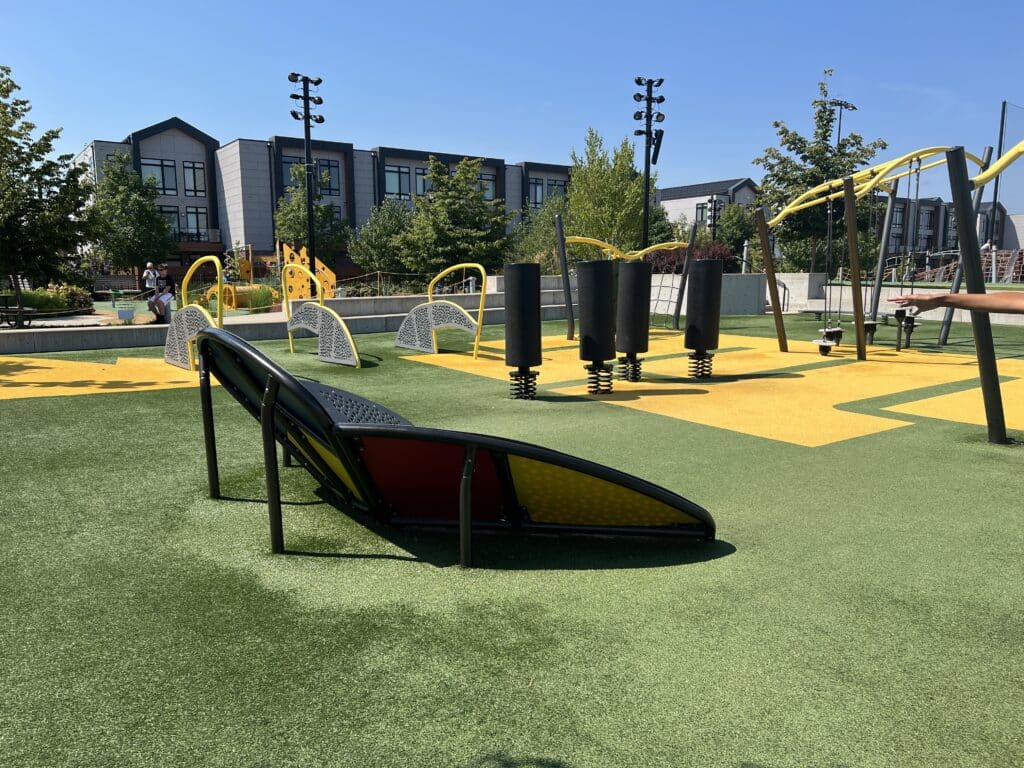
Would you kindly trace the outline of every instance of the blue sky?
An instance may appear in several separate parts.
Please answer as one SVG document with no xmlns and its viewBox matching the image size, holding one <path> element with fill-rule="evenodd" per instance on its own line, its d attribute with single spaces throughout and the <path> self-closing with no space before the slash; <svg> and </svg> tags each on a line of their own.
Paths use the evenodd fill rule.
<svg viewBox="0 0 1024 768">
<path fill-rule="evenodd" d="M 1024 106 L 1024 13 L 1018 1 L 809 3 L 721 2 L 609 3 L 520 0 L 505 4 L 463 1 L 289 4 L 256 2 L 72 3 L 62 1 L 8 3 L 0 30 L 0 63 L 10 65 L 39 127 L 64 127 L 60 150 L 77 153 L 90 139 L 119 140 L 131 131 L 176 115 L 223 142 L 301 132 L 290 116 L 288 73 L 295 70 L 322 78 L 325 123 L 314 135 L 368 149 L 379 145 L 567 164 L 571 149 L 581 150 L 588 126 L 596 129 L 610 146 L 633 134 L 633 76 L 664 77 L 665 140 L 657 170 L 661 187 L 762 174 L 750 161 L 777 141 L 771 122 L 780 119 L 806 135 L 811 129 L 811 105 L 823 68 L 833 68 L 832 95 L 857 104 L 858 112 L 844 114 L 843 130 L 890 142 L 879 161 L 924 146 L 961 144 L 974 153 L 997 141 L 1001 100 Z M 1024 163 L 1023 159 L 1003 177 L 999 196 L 1012 213 L 1024 213 Z M 922 175 L 921 194 L 950 198 L 944 170 Z M 1024 108 L 1010 107 L 1005 147 L 1024 139 Z"/>
</svg>

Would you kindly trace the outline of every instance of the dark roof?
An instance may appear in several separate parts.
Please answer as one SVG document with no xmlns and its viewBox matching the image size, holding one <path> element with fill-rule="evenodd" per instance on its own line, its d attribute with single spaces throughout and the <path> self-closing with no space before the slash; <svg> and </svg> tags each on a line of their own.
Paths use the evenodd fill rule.
<svg viewBox="0 0 1024 768">
<path fill-rule="evenodd" d="M 756 191 L 757 185 L 749 178 L 737 178 L 725 180 L 708 182 L 674 187 L 668 187 L 658 190 L 659 200 L 669 200 L 705 197 L 715 194 L 727 195 L 736 188 L 748 182 Z"/>
<path fill-rule="evenodd" d="M 215 150 L 220 147 L 218 140 L 201 131 L 177 117 L 173 117 L 164 121 L 133 132 L 124 139 L 124 143 L 136 144 L 140 141 L 168 130 L 176 129 L 205 145 L 211 151 Z"/>
</svg>

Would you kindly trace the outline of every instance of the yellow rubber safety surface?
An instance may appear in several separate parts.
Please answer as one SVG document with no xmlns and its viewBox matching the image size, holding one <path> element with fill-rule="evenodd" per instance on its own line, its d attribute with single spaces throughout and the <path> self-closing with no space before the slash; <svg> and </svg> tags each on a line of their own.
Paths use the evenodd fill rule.
<svg viewBox="0 0 1024 768">
<path fill-rule="evenodd" d="M 712 378 L 698 381 L 688 376 L 688 355 L 679 332 L 653 332 L 643 365 L 644 381 L 636 383 L 615 380 L 611 395 L 587 395 L 584 366 L 575 343 L 559 337 L 545 337 L 537 385 L 554 394 L 584 397 L 653 414 L 811 448 L 907 426 L 914 422 L 899 418 L 898 413 L 977 424 L 986 424 L 975 357 L 870 347 L 866 361 L 857 361 L 852 339 L 822 357 L 811 341 L 789 340 L 789 353 L 779 352 L 776 339 L 727 335 L 720 336 L 720 352 L 714 356 Z M 490 341 L 481 347 L 481 358 L 475 361 L 467 354 L 416 355 L 407 359 L 507 381 L 509 368 L 504 365 L 503 342 Z M 879 409 L 873 414 L 856 412 L 849 406 L 874 398 L 898 396 L 913 402 L 913 391 L 922 389 L 922 401 Z M 967 388 L 959 394 L 925 398 L 924 392 L 933 386 L 959 384 Z M 1003 376 L 1024 376 L 1024 361 L 1001 360 L 998 367 Z M 1007 409 L 1007 426 L 1014 429 L 1024 428 L 1024 409 Z M 1007 401 L 1016 389 L 1014 382 L 1003 383 Z"/>
<path fill-rule="evenodd" d="M 0 400 L 81 395 L 121 392 L 133 392 L 198 386 L 198 374 L 168 364 L 161 359 L 149 358 L 119 358 L 113 363 L 97 363 L 48 358 L 16 357 L 2 356 L 0 360 Z"/>
<path fill-rule="evenodd" d="M 986 426 L 987 420 L 980 389 L 976 388 L 888 407 L 883 410 L 902 414 Z M 1024 431 L 1024 361 L 1015 359 L 1000 359 L 996 366 L 1001 377 L 1021 377 L 1011 381 L 1002 381 L 1000 387 L 1005 420 L 1008 429 Z"/>
</svg>

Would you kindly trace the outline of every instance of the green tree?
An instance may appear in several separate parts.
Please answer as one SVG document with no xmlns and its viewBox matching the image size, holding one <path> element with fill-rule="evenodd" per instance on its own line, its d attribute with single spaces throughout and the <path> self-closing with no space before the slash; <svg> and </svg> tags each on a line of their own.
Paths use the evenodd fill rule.
<svg viewBox="0 0 1024 768">
<path fill-rule="evenodd" d="M 728 205 L 721 214 L 716 227 L 717 239 L 728 246 L 734 255 L 742 256 L 744 242 L 753 239 L 755 228 L 753 215 L 744 206 L 734 203 Z"/>
<path fill-rule="evenodd" d="M 0 273 L 10 276 L 14 287 L 17 306 L 23 307 L 19 277 L 25 276 L 43 279 L 59 274 L 58 256 L 75 251 L 85 239 L 89 223 L 84 211 L 91 187 L 84 177 L 84 168 L 73 166 L 71 155 L 51 156 L 61 129 L 49 129 L 34 139 L 36 125 L 25 119 L 32 108 L 29 102 L 14 96 L 19 87 L 12 78 L 10 67 L 0 66 Z"/>
<path fill-rule="evenodd" d="M 350 247 L 350 255 L 353 261 L 368 271 L 398 272 L 404 269 L 398 253 L 398 238 L 411 228 L 412 213 L 402 201 L 386 199 L 373 208 L 368 219 L 360 228 Z"/>
<path fill-rule="evenodd" d="M 296 247 L 308 246 L 308 231 L 305 166 L 301 164 L 293 164 L 290 169 L 291 183 L 287 188 L 287 194 L 279 199 L 275 219 L 277 238 Z M 347 222 L 332 205 L 320 203 L 322 197 L 318 188 L 314 193 L 314 232 L 318 258 L 327 255 L 336 256 L 346 248 L 351 238 L 351 230 Z M 321 180 L 324 185 L 329 184 L 329 177 L 326 171 Z"/>
<path fill-rule="evenodd" d="M 513 234 L 513 259 L 520 262 L 535 262 L 541 264 L 542 274 L 557 274 L 560 270 L 557 249 L 555 223 L 555 215 L 561 215 L 564 223 L 568 218 L 568 201 L 565 195 L 550 195 L 543 200 L 540 208 L 527 210 L 522 220 L 517 226 Z"/>
<path fill-rule="evenodd" d="M 511 240 L 505 231 L 510 218 L 501 199 L 486 200 L 478 178 L 481 160 L 464 159 L 457 166 L 454 174 L 449 174 L 448 167 L 434 157 L 430 157 L 427 177 L 432 187 L 428 194 L 416 197 L 410 230 L 397 237 L 401 261 L 412 272 L 432 274 L 458 263 L 480 263 L 490 272 L 503 266 L 510 249 Z"/>
<path fill-rule="evenodd" d="M 662 205 L 654 203 L 652 195 L 652 200 L 649 217 L 649 241 L 651 245 L 672 241 L 676 239 L 674 227 L 668 218 L 668 214 L 666 210 Z"/>
<path fill-rule="evenodd" d="M 103 163 L 101 176 L 96 185 L 91 211 L 94 226 L 88 260 L 95 267 L 122 269 L 136 267 L 148 261 L 157 262 L 165 260 L 173 250 L 170 225 L 155 206 L 158 195 L 155 179 L 144 179 L 132 168 L 130 156 L 124 152 L 112 156 Z"/>
<path fill-rule="evenodd" d="M 761 183 L 760 201 L 776 212 L 798 195 L 826 181 L 845 177 L 869 162 L 878 151 L 887 148 L 887 143 L 880 138 L 867 143 L 858 133 L 850 132 L 835 142 L 834 135 L 838 107 L 855 110 L 854 105 L 829 98 L 828 79 L 834 71 L 825 69 L 823 80 L 818 83 L 819 97 L 811 102 L 814 126 L 813 135 L 806 137 L 791 129 L 782 121 L 775 121 L 773 125 L 779 138 L 779 147 L 769 147 L 752 162 L 765 168 L 765 175 Z M 811 255 L 818 250 L 817 242 L 827 239 L 827 206 L 819 205 L 790 216 L 775 229 L 776 236 L 790 266 L 803 269 L 809 265 Z M 837 244 L 841 247 L 842 216 L 841 203 L 833 214 L 833 222 L 840 221 L 840 227 L 833 225 L 834 251 Z"/>
<path fill-rule="evenodd" d="M 634 150 L 626 138 L 610 156 L 604 147 L 602 137 L 591 127 L 587 134 L 585 148 L 582 155 L 572 152 L 571 182 L 568 189 L 569 220 L 566 224 L 566 234 L 591 237 L 611 244 L 624 251 L 638 249 L 642 242 L 642 211 L 644 190 L 643 177 L 634 168 Z"/>
</svg>

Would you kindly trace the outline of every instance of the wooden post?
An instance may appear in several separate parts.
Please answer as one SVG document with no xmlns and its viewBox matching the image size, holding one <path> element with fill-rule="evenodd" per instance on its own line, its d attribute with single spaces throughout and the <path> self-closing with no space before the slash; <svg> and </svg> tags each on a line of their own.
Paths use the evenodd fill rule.
<svg viewBox="0 0 1024 768">
<path fill-rule="evenodd" d="M 850 260 L 850 276 L 856 340 L 857 360 L 866 360 L 866 329 L 864 321 L 863 300 L 861 289 L 859 258 L 857 238 L 858 231 L 856 217 L 856 196 L 852 177 L 845 177 L 843 181 L 844 205 L 844 212 Z"/>
<path fill-rule="evenodd" d="M 788 352 L 788 346 L 782 314 L 774 268 L 774 263 L 767 223 L 767 216 L 766 209 L 762 206 L 755 211 L 755 219 L 764 258 L 764 266 L 767 282 L 770 301 L 774 318 L 780 352 Z"/>
</svg>

